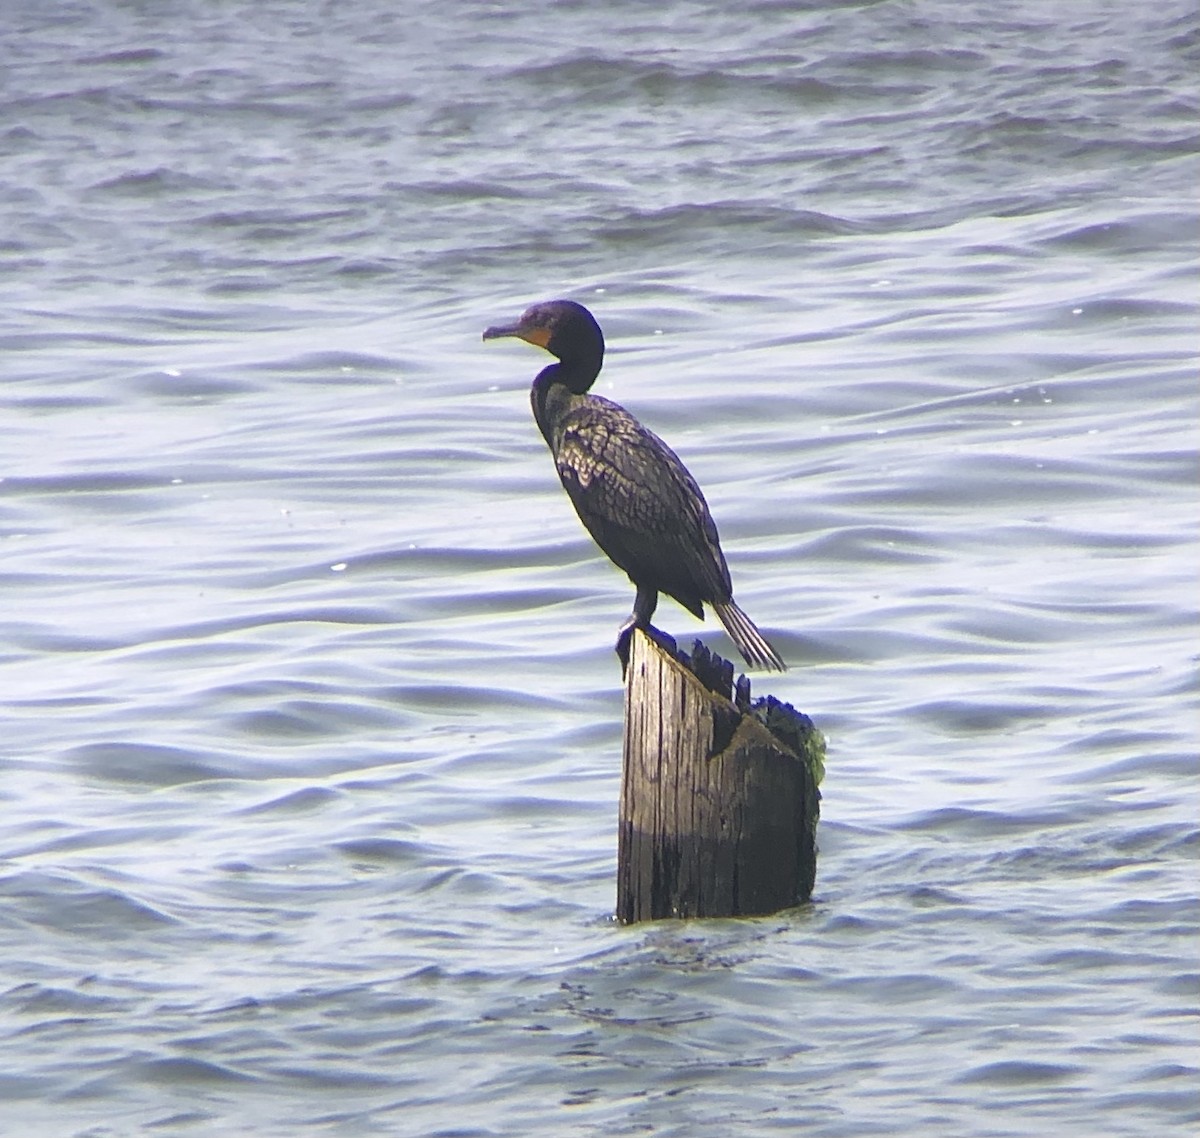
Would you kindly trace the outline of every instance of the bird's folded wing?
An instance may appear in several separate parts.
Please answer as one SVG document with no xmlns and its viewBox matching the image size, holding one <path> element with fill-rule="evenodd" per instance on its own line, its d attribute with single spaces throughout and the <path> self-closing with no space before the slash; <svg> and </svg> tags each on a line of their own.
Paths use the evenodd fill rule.
<svg viewBox="0 0 1200 1138">
<path fill-rule="evenodd" d="M 704 599 L 726 596 L 729 588 L 728 571 L 719 547 L 717 531 L 699 487 L 673 451 L 665 443 L 616 404 L 596 399 L 592 405 L 577 410 L 564 425 L 556 455 L 559 475 L 582 520 L 604 550 L 618 565 L 630 572 L 647 559 L 687 579 Z"/>
</svg>

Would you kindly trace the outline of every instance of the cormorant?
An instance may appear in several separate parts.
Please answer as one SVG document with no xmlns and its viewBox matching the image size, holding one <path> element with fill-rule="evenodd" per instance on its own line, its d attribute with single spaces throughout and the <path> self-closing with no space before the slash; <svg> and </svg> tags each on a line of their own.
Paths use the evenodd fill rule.
<svg viewBox="0 0 1200 1138">
<path fill-rule="evenodd" d="M 703 604 L 709 602 L 749 666 L 782 671 L 787 665 L 732 598 L 731 579 L 711 514 L 696 482 L 673 451 L 620 405 L 588 392 L 603 365 L 604 339 L 597 321 L 584 306 L 566 299 L 533 305 L 514 323 L 487 328 L 482 339 L 517 337 L 548 351 L 560 361 L 541 370 L 532 384 L 531 399 L 534 417 L 554 457 L 559 477 L 585 527 L 608 557 L 627 573 L 637 590 L 633 612 L 620 631 L 622 637 L 634 627 L 647 628 L 661 591 L 703 620 Z"/>
</svg>

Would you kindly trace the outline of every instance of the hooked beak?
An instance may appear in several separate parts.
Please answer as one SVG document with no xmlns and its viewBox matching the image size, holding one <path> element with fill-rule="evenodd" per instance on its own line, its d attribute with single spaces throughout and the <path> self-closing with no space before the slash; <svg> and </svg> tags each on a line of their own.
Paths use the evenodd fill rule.
<svg viewBox="0 0 1200 1138">
<path fill-rule="evenodd" d="M 521 325 L 519 321 L 513 323 L 488 327 L 483 333 L 482 337 L 484 341 L 500 338 L 520 336 L 521 332 Z"/>
<path fill-rule="evenodd" d="M 491 326 L 485 330 L 482 337 L 484 341 L 497 338 L 514 337 L 519 338 L 537 347 L 547 349 L 551 338 L 551 330 L 543 324 L 526 322 L 525 317 L 521 319 L 510 324 Z"/>
</svg>

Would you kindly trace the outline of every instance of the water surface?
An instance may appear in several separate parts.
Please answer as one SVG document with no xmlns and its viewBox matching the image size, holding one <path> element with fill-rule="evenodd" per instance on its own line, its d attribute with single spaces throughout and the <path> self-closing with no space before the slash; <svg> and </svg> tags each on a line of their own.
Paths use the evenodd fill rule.
<svg viewBox="0 0 1200 1138">
<path fill-rule="evenodd" d="M 4 354 L 0 588 L 0 1028 L 4 1133 L 59 1135 L 727 1135 L 1190 1135 L 1197 1121 L 1196 307 L 1197 17 L 1192 5 L 871 3 L 605 5 L 190 3 L 172 9 L 61 2 L 6 17 L 0 36 L 0 341 Z M 610 339 L 599 389 L 671 441 L 707 492 L 743 604 L 793 666 L 757 684 L 811 714 L 830 739 L 814 903 L 761 921 L 613 925 L 621 693 L 611 641 L 633 595 L 576 522 L 528 413 L 527 385 L 544 358 L 525 346 L 480 343 L 481 328 L 557 294 L 588 303 Z M 665 601 L 658 623 L 729 652 L 724 634 Z"/>
</svg>

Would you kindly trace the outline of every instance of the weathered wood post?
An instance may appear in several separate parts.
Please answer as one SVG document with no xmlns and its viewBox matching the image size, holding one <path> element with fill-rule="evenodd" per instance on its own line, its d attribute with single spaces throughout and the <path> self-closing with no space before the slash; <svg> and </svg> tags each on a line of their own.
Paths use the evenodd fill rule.
<svg viewBox="0 0 1200 1138">
<path fill-rule="evenodd" d="M 638 629 L 631 636 L 625 679 L 625 731 L 618 846 L 618 919 L 624 923 L 661 918 L 722 917 L 771 913 L 809 899 L 815 878 L 819 783 L 823 773 L 824 739 L 808 718 L 769 696 L 750 705 L 749 681 L 742 677 L 734 691 L 732 664 L 707 652 L 698 640 L 690 658 L 674 655 Z"/>
</svg>

